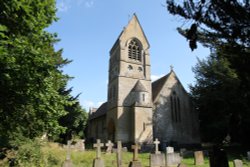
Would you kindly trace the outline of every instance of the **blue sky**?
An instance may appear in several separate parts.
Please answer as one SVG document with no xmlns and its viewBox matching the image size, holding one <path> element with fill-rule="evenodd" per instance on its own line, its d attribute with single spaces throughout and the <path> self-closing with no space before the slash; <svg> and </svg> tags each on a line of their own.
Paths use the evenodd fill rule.
<svg viewBox="0 0 250 167">
<path fill-rule="evenodd" d="M 52 24 L 48 29 L 51 32 L 56 32 L 61 40 L 55 47 L 57 49 L 64 48 L 63 57 L 74 61 L 63 69 L 66 74 L 75 77 L 69 83 L 68 87 L 73 87 L 73 95 L 82 94 L 79 98 L 81 105 L 87 110 L 91 107 L 97 107 L 103 102 L 107 100 L 108 65 L 109 57 L 109 52 L 121 31 L 127 24 L 134 12 L 138 18 L 150 44 L 151 68 L 152 80 L 167 74 L 170 70 L 170 65 L 174 65 L 174 70 L 187 91 L 189 92 L 188 85 L 194 83 L 195 79 L 191 68 L 197 63 L 197 57 L 201 59 L 209 55 L 209 50 L 199 45 L 197 50 L 192 52 L 188 46 L 188 42 L 176 31 L 177 26 L 190 26 L 192 22 L 184 20 L 178 17 L 175 17 L 169 14 L 165 7 L 165 0 L 106 0 L 57 0 L 57 4 L 59 21 Z"/>
</svg>

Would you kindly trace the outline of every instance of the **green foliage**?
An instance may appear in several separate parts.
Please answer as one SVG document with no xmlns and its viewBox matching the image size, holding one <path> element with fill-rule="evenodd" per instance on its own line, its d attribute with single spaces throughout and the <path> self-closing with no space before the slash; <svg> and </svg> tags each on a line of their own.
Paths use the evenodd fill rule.
<svg viewBox="0 0 250 167">
<path fill-rule="evenodd" d="M 41 143 L 37 140 L 32 141 L 32 140 L 24 141 L 23 141 L 18 144 L 19 146 L 17 152 L 16 150 L 15 164 L 17 164 L 19 166 L 31 166 L 38 167 L 42 165 L 39 165 L 44 163 L 44 156 L 42 152 L 41 151 Z"/>
<path fill-rule="evenodd" d="M 86 127 L 88 116 L 87 112 L 81 107 L 77 98 L 78 98 L 78 96 L 74 97 L 70 96 L 71 89 L 67 90 L 61 91 L 61 94 L 68 95 L 69 97 L 68 101 L 72 102 L 70 103 L 72 104 L 65 105 L 65 112 L 66 110 L 67 114 L 59 118 L 59 122 L 60 125 L 67 128 L 66 129 L 65 133 L 61 133 L 60 136 L 64 143 L 67 143 L 67 140 L 69 140 L 73 138 L 81 138 L 85 137 L 84 135 L 84 131 Z"/>
<path fill-rule="evenodd" d="M 231 116 L 238 111 L 238 105 L 241 103 L 238 97 L 239 93 L 238 94 L 239 81 L 238 77 L 234 70 L 230 69 L 230 63 L 226 59 L 220 58 L 213 53 L 208 59 L 203 61 L 199 60 L 197 64 L 193 70 L 196 75 L 196 84 L 191 87 L 191 93 L 193 97 L 196 107 L 200 114 L 201 134 L 202 132 L 203 141 L 221 142 L 229 132 L 230 130 L 229 128 Z M 213 133 L 210 132 L 213 131 Z"/>
<path fill-rule="evenodd" d="M 0 1 L 0 10 L 1 16 L 0 23 L 1 25 L 5 25 L 8 29 L 9 31 L 9 35 L 14 34 L 16 35 L 19 34 L 27 36 L 34 35 L 33 33 L 37 34 L 42 33 L 44 28 L 48 27 L 52 22 L 56 20 L 56 15 L 55 0 L 46 0 L 42 1 L 38 0 L 9 0 L 7 1 Z"/>
<path fill-rule="evenodd" d="M 220 45 L 229 43 L 236 47 L 240 46 L 246 48 L 250 47 L 250 38 L 249 40 L 250 32 L 250 8 L 249 1 L 233 0 L 228 0 L 224 1 L 220 0 L 204 0 L 198 1 L 188 0 L 178 3 L 174 0 L 167 0 L 167 6 L 168 10 L 171 14 L 180 16 L 187 20 L 189 20 L 193 23 L 184 36 L 190 41 L 190 47 L 192 50 L 196 48 L 196 41 L 202 41 L 202 43 L 207 45 L 212 46 L 214 42 L 219 43 Z"/>
<path fill-rule="evenodd" d="M 192 93 L 196 103 L 196 107 L 200 113 L 201 124 L 201 128 L 204 135 L 204 139 L 209 140 L 221 141 L 223 137 L 229 133 L 233 141 L 239 141 L 247 145 L 247 138 L 244 134 L 250 133 L 250 72 L 250 10 L 249 1 L 230 0 L 226 1 L 214 0 L 209 0 L 195 1 L 189 0 L 181 2 L 177 2 L 173 0 L 167 0 L 167 7 L 169 12 L 174 15 L 177 15 L 189 21 L 191 24 L 190 28 L 178 28 L 178 31 L 189 40 L 189 45 L 192 50 L 196 48 L 196 42 L 199 41 L 205 46 L 211 48 L 212 52 L 208 60 L 200 61 L 194 69 L 197 81 L 195 86 L 192 87 Z"/>
<path fill-rule="evenodd" d="M 18 0 L 10 0 L 6 1 L 0 1 L 0 120 L 0 147 L 10 146 L 13 147 L 13 143 L 20 140 L 32 139 L 45 133 L 47 133 L 49 137 L 57 135 L 65 131 L 66 128 L 62 127 L 57 120 L 67 114 L 65 107 L 75 104 L 69 100 L 71 96 L 68 94 L 61 94 L 60 90 L 64 89 L 70 77 L 62 73 L 61 68 L 70 62 L 66 59 L 62 59 L 62 50 L 55 51 L 53 46 L 58 40 L 55 34 L 48 33 L 44 29 L 57 19 L 55 15 L 56 10 L 55 5 L 55 0 L 47 0 L 43 1 L 35 0 L 30 1 Z"/>
<path fill-rule="evenodd" d="M 58 146 L 58 144 L 54 143 L 43 143 L 41 149 L 41 157 L 40 164 L 37 166 L 50 167 L 55 167 L 62 166 L 62 165 L 66 158 L 67 150 L 63 148 Z M 81 152 L 83 151 L 72 150 L 71 153 L 71 160 L 73 163 L 74 167 L 91 167 L 94 159 L 96 156 L 96 151 L 94 150 L 88 150 Z M 249 166 L 249 161 L 248 161 L 242 156 L 242 152 L 237 153 L 237 155 L 233 155 L 230 153 L 233 151 L 235 154 L 235 150 L 231 150 L 231 151 L 227 151 L 229 159 L 229 167 L 233 167 L 233 160 L 236 159 L 242 159 L 243 161 L 243 167 L 245 167 Z M 105 167 L 112 167 L 116 166 L 116 155 L 115 153 L 109 154 L 105 154 L 103 151 L 102 155 L 101 155 L 104 161 L 105 165 Z M 122 155 L 122 162 L 124 166 L 129 166 L 130 161 L 132 160 L 133 154 L 132 152 L 123 152 Z M 150 153 L 139 153 L 138 157 L 143 166 L 149 166 L 149 161 L 150 163 L 149 157 Z M 191 156 L 189 157 L 185 157 L 182 159 L 182 163 L 190 167 L 195 167 L 194 162 L 194 158 L 195 157 Z M 209 167 L 209 159 L 205 154 L 205 164 L 200 166 L 203 167 Z M 26 166 L 36 166 L 36 164 L 30 161 L 25 163 Z M 0 165 L 2 164 L 0 159 Z M 8 167 L 7 163 L 5 166 Z"/>
</svg>

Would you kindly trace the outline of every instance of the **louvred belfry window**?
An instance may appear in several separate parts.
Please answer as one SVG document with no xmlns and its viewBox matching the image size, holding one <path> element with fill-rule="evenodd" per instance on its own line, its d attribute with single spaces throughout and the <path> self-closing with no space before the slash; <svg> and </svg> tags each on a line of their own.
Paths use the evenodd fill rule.
<svg viewBox="0 0 250 167">
<path fill-rule="evenodd" d="M 136 61 L 141 61 L 141 49 L 138 43 L 134 38 L 132 41 L 130 41 L 128 48 L 128 55 L 129 59 L 138 60 Z"/>
</svg>

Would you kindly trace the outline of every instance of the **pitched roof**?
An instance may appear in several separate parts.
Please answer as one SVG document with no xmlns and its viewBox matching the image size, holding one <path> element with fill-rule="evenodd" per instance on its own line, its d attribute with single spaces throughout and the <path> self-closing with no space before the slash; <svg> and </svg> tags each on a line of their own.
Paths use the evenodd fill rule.
<svg viewBox="0 0 250 167">
<path fill-rule="evenodd" d="M 170 73 L 153 82 L 152 85 L 152 97 L 153 103 L 155 99 L 161 90 L 163 86 L 167 80 L 170 75 L 171 71 Z"/>
<path fill-rule="evenodd" d="M 89 116 L 89 120 L 95 119 L 95 118 L 103 116 L 107 113 L 107 102 L 104 103 L 94 112 Z"/>
<path fill-rule="evenodd" d="M 132 90 L 134 92 L 147 92 L 146 88 L 144 87 L 140 80 L 139 79 Z"/>
</svg>

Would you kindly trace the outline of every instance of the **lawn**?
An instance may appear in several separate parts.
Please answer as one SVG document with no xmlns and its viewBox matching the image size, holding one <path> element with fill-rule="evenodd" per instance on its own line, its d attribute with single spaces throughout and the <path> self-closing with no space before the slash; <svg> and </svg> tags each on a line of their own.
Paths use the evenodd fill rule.
<svg viewBox="0 0 250 167">
<path fill-rule="evenodd" d="M 55 143 L 47 143 L 42 147 L 43 157 L 44 161 L 41 161 L 45 164 L 40 164 L 41 167 L 60 167 L 63 163 L 66 157 L 67 151 L 67 149 L 63 148 L 57 144 Z M 92 167 L 93 159 L 95 158 L 96 154 L 95 150 L 89 150 L 87 149 L 86 151 L 82 151 L 72 150 L 71 153 L 71 159 L 73 163 L 74 167 Z M 104 161 L 105 165 L 105 167 L 116 167 L 116 154 L 114 153 L 110 154 L 102 153 L 102 157 Z M 124 167 L 127 167 L 132 159 L 133 154 L 130 152 L 123 152 L 122 155 L 122 163 Z M 149 167 L 149 153 L 139 153 L 139 158 L 142 163 L 143 167 Z M 182 163 L 187 165 L 187 167 L 195 167 L 193 157 L 188 157 L 190 158 L 186 158 L 182 159 Z M 198 167 L 209 167 L 209 162 L 207 157 L 205 157 L 205 164 L 200 166 L 195 166 Z M 242 160 L 244 161 L 244 167 L 250 167 L 250 163 L 245 160 Z M 233 167 L 232 158 L 229 158 L 230 162 L 229 160 L 230 167 Z M 37 165 L 32 164 L 28 164 L 24 166 L 34 167 L 32 166 L 37 167 Z M 2 166 L 7 167 L 6 163 L 1 163 L 1 160 L 0 162 L 0 166 Z"/>
</svg>

